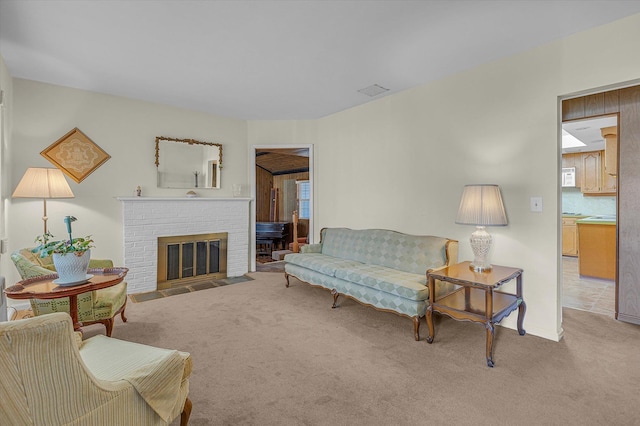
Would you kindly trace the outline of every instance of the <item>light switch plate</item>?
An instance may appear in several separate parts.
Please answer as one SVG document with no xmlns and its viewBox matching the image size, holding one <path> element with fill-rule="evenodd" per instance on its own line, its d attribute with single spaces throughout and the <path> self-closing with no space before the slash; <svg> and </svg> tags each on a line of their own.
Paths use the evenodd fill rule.
<svg viewBox="0 0 640 426">
<path fill-rule="evenodd" d="M 530 210 L 533 212 L 542 212 L 543 210 L 543 201 L 542 197 L 531 197 L 530 201 L 531 205 L 530 206 Z"/>
</svg>

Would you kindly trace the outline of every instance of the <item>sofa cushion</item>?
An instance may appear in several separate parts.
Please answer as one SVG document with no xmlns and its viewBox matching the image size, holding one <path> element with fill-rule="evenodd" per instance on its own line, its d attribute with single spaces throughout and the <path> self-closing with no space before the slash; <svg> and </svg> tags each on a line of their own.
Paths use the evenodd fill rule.
<svg viewBox="0 0 640 426">
<path fill-rule="evenodd" d="M 285 256 L 284 260 L 289 263 L 304 267 L 333 277 L 335 275 L 337 268 L 349 268 L 361 265 L 361 263 L 350 260 L 342 259 L 317 253 L 307 253 L 303 254 L 299 253 L 292 253 Z"/>
<path fill-rule="evenodd" d="M 419 301 L 427 300 L 429 292 L 426 283 L 426 275 L 410 273 L 396 270 L 381 266 L 361 264 L 362 265 L 351 266 L 347 268 L 341 268 L 337 270 L 335 276 L 340 279 L 402 297 L 407 299 Z"/>
</svg>

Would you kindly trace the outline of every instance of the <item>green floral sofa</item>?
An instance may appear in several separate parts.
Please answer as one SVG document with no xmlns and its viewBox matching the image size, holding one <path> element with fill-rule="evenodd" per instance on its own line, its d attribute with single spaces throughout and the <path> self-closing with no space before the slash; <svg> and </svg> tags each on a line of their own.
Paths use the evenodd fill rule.
<svg viewBox="0 0 640 426">
<path fill-rule="evenodd" d="M 345 228 L 324 228 L 321 232 L 321 243 L 303 246 L 300 253 L 287 254 L 284 259 L 286 286 L 290 285 L 290 275 L 309 284 L 329 289 L 333 295 L 333 307 L 335 308 L 339 296 L 343 295 L 379 310 L 393 312 L 413 319 L 415 340 L 420 340 L 419 332 L 420 318 L 425 315 L 428 303 L 429 293 L 426 276 L 427 271 L 440 269 L 457 262 L 458 241 L 440 237 L 410 235 L 388 230 L 374 229 L 356 230 Z M 452 291 L 455 285 L 440 283 L 437 287 L 439 295 Z"/>
</svg>

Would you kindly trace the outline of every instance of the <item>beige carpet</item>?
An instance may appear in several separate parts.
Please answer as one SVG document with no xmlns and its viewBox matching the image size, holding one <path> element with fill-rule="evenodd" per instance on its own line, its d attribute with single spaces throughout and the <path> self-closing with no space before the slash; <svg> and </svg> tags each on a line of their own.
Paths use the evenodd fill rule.
<svg viewBox="0 0 640 426">
<path fill-rule="evenodd" d="M 436 323 L 436 341 L 431 345 L 413 340 L 411 320 L 388 313 L 379 312 L 346 299 L 338 309 L 331 309 L 331 293 L 293 280 L 291 288 L 285 288 L 283 274 L 258 272 L 251 275 L 254 281 L 127 305 L 128 323 L 117 320 L 112 337 L 192 352 L 194 364 L 189 397 L 194 402 L 190 425 L 601 425 L 637 425 L 640 421 L 640 328 L 596 314 L 565 309 L 565 338 L 559 343 L 497 327 L 494 351 L 495 369 L 487 368 L 484 355 L 485 329 L 480 325 L 440 318 Z M 104 332 L 99 326 L 88 327 L 85 337 Z M 423 319 L 423 339 L 427 331 Z"/>
</svg>

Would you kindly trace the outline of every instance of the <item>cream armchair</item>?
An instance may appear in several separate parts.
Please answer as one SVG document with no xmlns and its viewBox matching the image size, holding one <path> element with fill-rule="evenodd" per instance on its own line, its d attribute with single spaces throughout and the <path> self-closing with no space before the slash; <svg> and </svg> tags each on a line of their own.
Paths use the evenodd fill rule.
<svg viewBox="0 0 640 426">
<path fill-rule="evenodd" d="M 106 336 L 111 336 L 115 317 L 119 313 L 123 322 L 127 321 L 125 313 L 127 298 L 127 283 L 123 282 L 115 286 L 78 295 L 78 320 L 85 325 L 101 323 L 106 327 Z M 51 257 L 41 258 L 36 254 L 32 253 L 30 249 L 26 248 L 12 252 L 11 257 L 22 279 L 26 279 L 56 273 Z M 57 299 L 46 300 L 38 299 L 30 299 L 31 308 L 35 316 L 57 312 L 64 312 L 69 313 L 69 297 Z M 113 267 L 113 262 L 109 260 L 91 259 L 89 268 L 104 268 Z"/>
<path fill-rule="evenodd" d="M 0 323 L 0 418 L 3 425 L 167 425 L 180 415 L 180 425 L 187 425 L 191 410 L 191 402 L 188 398 L 188 386 L 192 365 L 189 353 L 128 342 L 99 335 L 82 342 L 74 331 L 70 316 L 62 312 L 27 319 Z"/>
</svg>

